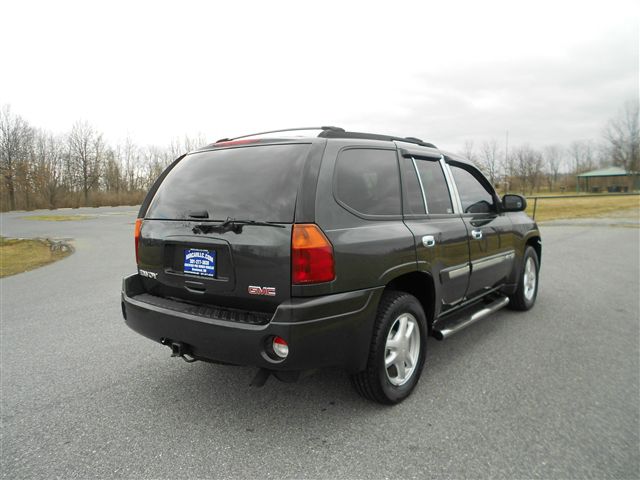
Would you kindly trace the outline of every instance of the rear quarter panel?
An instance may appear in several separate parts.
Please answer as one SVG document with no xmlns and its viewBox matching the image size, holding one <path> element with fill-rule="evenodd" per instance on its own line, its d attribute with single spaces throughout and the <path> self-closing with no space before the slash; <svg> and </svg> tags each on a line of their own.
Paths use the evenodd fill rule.
<svg viewBox="0 0 640 480">
<path fill-rule="evenodd" d="M 360 144 L 353 141 L 335 140 L 327 143 L 320 168 L 317 187 L 315 219 L 333 245 L 335 259 L 336 277 L 334 281 L 316 285 L 292 287 L 292 296 L 321 295 L 382 286 L 399 275 L 416 270 L 417 266 L 413 235 L 403 222 L 401 216 L 385 218 L 365 218 L 350 211 L 338 203 L 334 197 L 334 171 L 336 160 L 340 150 L 347 147 L 380 148 L 395 150 L 388 142 L 364 141 Z"/>
</svg>

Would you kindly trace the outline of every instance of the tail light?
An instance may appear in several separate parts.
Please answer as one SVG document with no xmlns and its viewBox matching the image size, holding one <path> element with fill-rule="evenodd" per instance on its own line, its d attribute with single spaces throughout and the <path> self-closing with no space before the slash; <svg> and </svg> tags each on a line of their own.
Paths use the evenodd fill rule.
<svg viewBox="0 0 640 480">
<path fill-rule="evenodd" d="M 134 236 L 135 246 L 136 264 L 139 264 L 139 256 L 138 252 L 140 233 L 142 225 L 142 218 L 137 218 L 135 223 L 135 227 Z"/>
<path fill-rule="evenodd" d="M 305 284 L 325 282 L 333 280 L 335 277 L 333 247 L 320 228 L 314 224 L 294 224 L 293 228 L 291 252 L 292 264 L 292 284 Z"/>
</svg>

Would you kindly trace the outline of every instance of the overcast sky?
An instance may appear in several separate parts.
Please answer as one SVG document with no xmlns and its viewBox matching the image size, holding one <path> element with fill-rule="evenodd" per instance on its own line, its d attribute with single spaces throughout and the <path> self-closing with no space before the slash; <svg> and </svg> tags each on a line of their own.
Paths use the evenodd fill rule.
<svg viewBox="0 0 640 480">
<path fill-rule="evenodd" d="M 86 119 L 115 143 L 128 135 L 139 144 L 167 144 L 174 135 L 203 133 L 210 140 L 280 127 L 335 125 L 351 130 L 421 137 L 449 150 L 458 150 L 467 138 L 478 142 L 495 136 L 502 143 L 508 129 L 510 144 L 528 142 L 535 146 L 601 137 L 604 124 L 630 99 L 638 100 L 639 64 L 639 2 L 614 1 L 458 2 L 280 2 L 274 1 L 174 2 L 36 2 L 12 0 L 0 3 L 0 100 L 35 125 L 57 132 L 67 131 L 77 119 Z"/>
</svg>

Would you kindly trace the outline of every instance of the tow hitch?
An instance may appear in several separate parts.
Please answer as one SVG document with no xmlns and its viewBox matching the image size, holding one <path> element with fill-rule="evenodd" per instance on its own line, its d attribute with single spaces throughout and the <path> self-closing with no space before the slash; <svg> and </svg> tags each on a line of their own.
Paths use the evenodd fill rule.
<svg viewBox="0 0 640 480">
<path fill-rule="evenodd" d="M 178 357 L 182 358 L 185 362 L 190 363 L 196 362 L 198 359 L 192 356 L 188 351 L 188 347 L 184 343 L 180 342 L 172 341 L 163 337 L 161 340 L 161 344 L 165 345 L 170 347 L 172 352 L 170 357 Z"/>
</svg>

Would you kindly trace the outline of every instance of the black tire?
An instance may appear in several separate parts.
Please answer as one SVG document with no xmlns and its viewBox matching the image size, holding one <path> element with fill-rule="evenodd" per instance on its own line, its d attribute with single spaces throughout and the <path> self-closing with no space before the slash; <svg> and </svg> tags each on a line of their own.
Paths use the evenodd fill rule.
<svg viewBox="0 0 640 480">
<path fill-rule="evenodd" d="M 352 382 L 359 394 L 368 399 L 383 404 L 392 405 L 401 402 L 410 395 L 418 382 L 423 368 L 426 350 L 427 325 L 424 311 L 419 301 L 413 296 L 404 292 L 388 291 L 383 294 L 379 305 L 366 368 L 365 370 L 351 376 Z M 399 328 L 402 316 L 413 324 L 413 330 L 418 325 L 419 340 L 414 340 L 413 346 L 419 345 L 418 357 L 411 372 L 406 374 L 406 380 L 401 385 L 393 385 L 388 370 L 394 371 L 395 366 L 385 367 L 385 363 L 387 340 L 392 329 Z M 398 369 L 395 375 L 400 376 Z M 398 377 L 393 379 L 398 382 Z"/>
<path fill-rule="evenodd" d="M 513 310 L 524 311 L 529 310 L 535 303 L 538 291 L 539 275 L 539 261 L 537 253 L 533 247 L 529 246 L 525 249 L 518 285 L 516 292 L 510 296 L 509 308 Z M 528 292 L 525 276 L 527 275 L 527 263 L 531 259 L 535 269 L 535 276 L 533 288 L 534 288 L 532 293 Z M 529 281 L 529 287 L 531 287 L 531 281 Z"/>
</svg>

